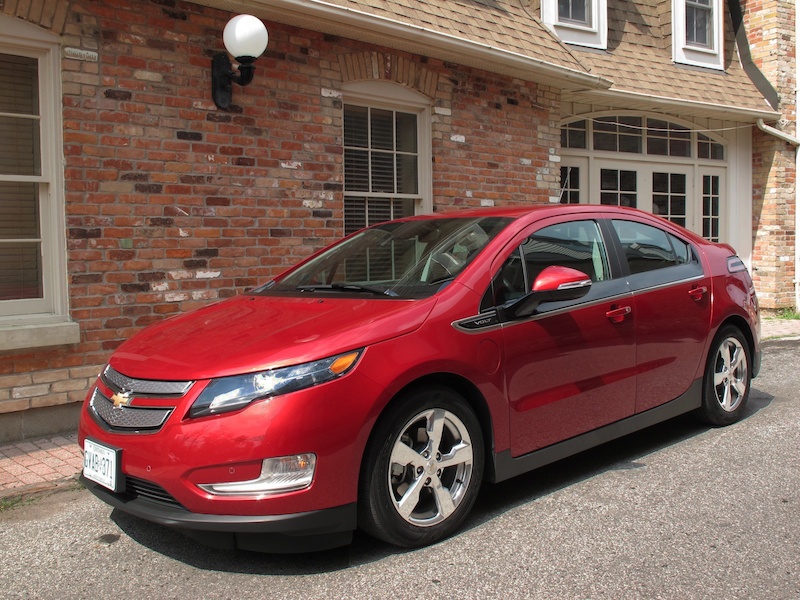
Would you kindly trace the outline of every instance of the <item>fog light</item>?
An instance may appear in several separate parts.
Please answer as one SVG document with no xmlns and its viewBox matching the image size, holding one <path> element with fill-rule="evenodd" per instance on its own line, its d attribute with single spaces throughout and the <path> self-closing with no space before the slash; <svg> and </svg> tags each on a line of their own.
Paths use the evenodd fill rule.
<svg viewBox="0 0 800 600">
<path fill-rule="evenodd" d="M 293 456 L 264 459 L 261 472 L 258 478 L 246 481 L 203 484 L 196 484 L 202 489 L 214 495 L 237 495 L 246 496 L 274 494 L 305 489 L 311 485 L 314 477 L 316 457 L 312 452 Z"/>
</svg>

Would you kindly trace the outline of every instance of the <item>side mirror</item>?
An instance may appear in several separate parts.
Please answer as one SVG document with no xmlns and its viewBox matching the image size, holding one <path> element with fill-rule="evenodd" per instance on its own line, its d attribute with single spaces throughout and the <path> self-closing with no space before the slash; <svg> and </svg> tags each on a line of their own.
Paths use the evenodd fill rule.
<svg viewBox="0 0 800 600">
<path fill-rule="evenodd" d="M 544 302 L 576 300 L 586 295 L 590 289 L 592 282 L 589 276 L 578 270 L 567 267 L 553 265 L 545 268 L 536 278 L 533 283 L 531 292 L 506 307 L 504 311 L 509 318 L 522 318 L 534 314 L 539 305 Z"/>
</svg>

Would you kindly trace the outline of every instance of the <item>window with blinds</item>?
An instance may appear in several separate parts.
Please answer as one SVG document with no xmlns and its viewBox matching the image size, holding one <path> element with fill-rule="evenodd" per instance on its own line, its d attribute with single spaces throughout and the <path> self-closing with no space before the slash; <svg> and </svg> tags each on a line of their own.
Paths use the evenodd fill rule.
<svg viewBox="0 0 800 600">
<path fill-rule="evenodd" d="M 349 104 L 344 104 L 344 175 L 345 233 L 349 234 L 366 226 L 396 218 L 413 215 L 417 204 L 421 200 L 420 189 L 420 153 L 418 135 L 418 114 L 394 110 Z"/>
<path fill-rule="evenodd" d="M 42 171 L 40 128 L 38 59 L 0 53 L 0 300 L 25 300 L 43 297 L 43 280 L 39 194 Z"/>
</svg>

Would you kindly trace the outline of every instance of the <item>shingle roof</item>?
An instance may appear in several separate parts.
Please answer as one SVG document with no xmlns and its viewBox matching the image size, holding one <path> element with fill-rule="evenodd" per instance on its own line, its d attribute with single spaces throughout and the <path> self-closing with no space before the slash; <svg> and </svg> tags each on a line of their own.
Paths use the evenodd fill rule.
<svg viewBox="0 0 800 600">
<path fill-rule="evenodd" d="M 770 107 L 743 69 L 734 42 L 730 16 L 725 13 L 725 42 L 724 71 L 675 64 L 672 59 L 672 33 L 671 20 L 672 4 L 670 0 L 608 0 L 608 52 L 598 52 L 575 50 L 580 62 L 592 72 L 612 80 L 611 92 L 629 93 L 668 100 L 674 100 L 738 110 L 771 112 Z"/>
<path fill-rule="evenodd" d="M 672 59 L 671 30 L 672 0 L 608 0 L 608 50 L 591 50 L 562 43 L 552 31 L 541 22 L 538 0 L 251 0 L 247 9 L 265 18 L 471 66 L 534 81 L 551 81 L 565 90 L 565 99 L 591 103 L 612 102 L 625 107 L 646 108 L 687 103 L 686 112 L 711 116 L 717 110 L 748 119 L 773 113 L 743 69 L 735 49 L 730 18 L 726 10 L 725 71 L 676 65 Z M 195 0 L 202 3 L 235 11 L 242 9 L 237 0 Z"/>
</svg>

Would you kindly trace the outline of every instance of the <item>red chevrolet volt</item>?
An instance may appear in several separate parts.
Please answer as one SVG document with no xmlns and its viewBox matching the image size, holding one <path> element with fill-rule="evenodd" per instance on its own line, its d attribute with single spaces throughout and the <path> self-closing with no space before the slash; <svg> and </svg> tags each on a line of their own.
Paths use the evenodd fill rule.
<svg viewBox="0 0 800 600">
<path fill-rule="evenodd" d="M 321 251 L 256 290 L 147 327 L 118 348 L 88 394 L 82 410 L 79 439 L 84 451 L 83 481 L 94 494 L 117 509 L 171 527 L 213 546 L 284 552 L 329 548 L 349 543 L 356 527 L 398 546 L 419 547 L 451 535 L 468 515 L 483 482 L 498 482 L 692 410 L 714 427 L 740 420 L 760 364 L 758 303 L 747 269 L 731 247 L 707 241 L 657 216 L 620 207 L 551 205 L 428 215 L 388 222 L 364 229 Z"/>
</svg>

